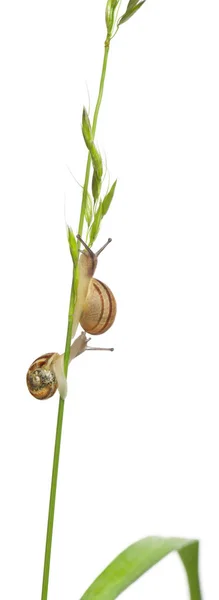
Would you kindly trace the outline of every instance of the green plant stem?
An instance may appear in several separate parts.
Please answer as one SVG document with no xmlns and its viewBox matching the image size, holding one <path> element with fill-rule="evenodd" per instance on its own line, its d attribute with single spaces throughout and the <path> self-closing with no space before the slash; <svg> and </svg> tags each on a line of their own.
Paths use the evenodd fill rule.
<svg viewBox="0 0 219 600">
<path fill-rule="evenodd" d="M 96 131 L 97 122 L 102 99 L 105 79 L 109 51 L 110 45 L 110 40 L 108 37 L 105 42 L 105 46 L 103 62 L 98 96 L 94 113 L 92 128 L 93 139 L 94 139 Z M 91 163 L 91 157 L 89 152 L 88 155 L 85 176 L 85 180 L 84 182 L 82 200 L 80 216 L 78 229 L 78 233 L 81 237 L 83 234 L 83 229 L 85 212 L 87 196 L 89 182 Z M 80 247 L 80 241 L 78 245 Z"/>
<path fill-rule="evenodd" d="M 49 579 L 52 541 L 55 507 L 57 483 L 61 442 L 64 407 L 64 401 L 60 396 L 58 411 L 55 442 L 53 463 L 50 496 L 48 516 L 44 564 L 42 588 L 41 600 L 47 600 Z M 68 324 L 64 357 L 64 371 L 67 378 L 70 351 L 74 309 L 77 292 L 76 280 L 77 272 L 77 266 L 73 271 L 68 318 Z M 105 47 L 98 96 L 93 119 L 92 130 L 93 138 L 95 135 L 99 111 L 102 99 L 109 51 L 110 40 L 108 37 L 105 42 Z M 86 202 L 90 173 L 91 161 L 90 154 L 88 154 L 83 191 L 78 232 L 82 236 L 84 222 Z"/>
<path fill-rule="evenodd" d="M 53 530 L 54 516 L 56 495 L 57 483 L 60 449 L 62 428 L 64 408 L 64 400 L 60 397 L 58 412 L 55 443 L 53 464 L 51 484 L 50 498 L 49 507 L 47 528 L 46 545 L 45 549 L 44 568 L 43 575 L 42 592 L 41 596 L 42 600 L 47 600 L 49 578 L 50 564 L 51 550 Z"/>
<path fill-rule="evenodd" d="M 61 440 L 64 409 L 64 400 L 60 396 L 58 411 L 54 452 L 52 474 L 50 494 L 47 528 L 43 576 L 41 600 L 47 600 L 49 579 L 50 565 L 51 551 L 53 531 L 54 518 L 56 495 L 59 463 Z M 71 290 L 69 307 L 68 322 L 64 359 L 64 371 L 67 378 L 70 350 L 72 326 L 73 322 L 74 300 L 74 277 L 73 275 Z"/>
</svg>

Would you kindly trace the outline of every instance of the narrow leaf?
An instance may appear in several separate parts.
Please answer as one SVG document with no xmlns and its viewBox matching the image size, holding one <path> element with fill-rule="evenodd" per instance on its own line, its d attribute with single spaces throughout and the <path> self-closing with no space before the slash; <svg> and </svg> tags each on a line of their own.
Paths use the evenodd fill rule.
<svg viewBox="0 0 219 600">
<path fill-rule="evenodd" d="M 107 31 L 108 35 L 110 36 L 112 32 L 114 24 L 115 11 L 119 2 L 119 0 L 108 0 L 106 7 L 105 16 Z"/>
<path fill-rule="evenodd" d="M 171 552 L 177 551 L 181 558 L 187 574 L 190 593 L 190 600 L 201 600 L 201 593 L 198 572 L 198 557 L 199 545 L 198 541 L 178 538 L 147 537 L 130 546 L 115 558 L 91 585 L 80 599 L 82 600 L 113 600 L 119 596 L 123 591 L 147 571 Z"/>
<path fill-rule="evenodd" d="M 127 7 L 127 11 L 126 12 L 129 10 L 130 10 L 138 4 L 139 0 L 129 0 Z"/>
<path fill-rule="evenodd" d="M 93 223 L 91 227 L 90 233 L 90 237 L 89 246 L 92 246 L 99 232 L 101 220 L 102 218 L 102 203 L 100 203 L 100 204 L 95 215 Z"/>
<path fill-rule="evenodd" d="M 109 191 L 104 198 L 102 204 L 102 216 L 105 216 L 106 212 L 107 213 L 113 198 L 117 182 L 117 180 L 116 179 Z"/>
<path fill-rule="evenodd" d="M 86 202 L 85 211 L 85 218 L 89 228 L 90 225 L 92 220 L 93 209 L 92 202 L 92 200 L 90 194 L 87 192 Z"/>
<path fill-rule="evenodd" d="M 74 306 L 75 306 L 77 299 L 77 294 L 79 278 L 79 270 L 78 263 L 75 268 L 74 275 L 74 293 L 75 297 L 74 302 Z"/>
<path fill-rule="evenodd" d="M 100 195 L 101 189 L 101 180 L 98 176 L 96 171 L 94 169 L 92 180 L 92 192 L 94 200 L 94 204 L 97 201 Z"/>
<path fill-rule="evenodd" d="M 68 240 L 70 251 L 74 265 L 78 264 L 77 263 L 78 257 L 78 253 L 77 242 L 72 229 L 69 226 L 68 229 Z"/>
<path fill-rule="evenodd" d="M 85 143 L 90 152 L 92 162 L 94 170 L 96 170 L 98 177 L 101 178 L 103 173 L 103 168 L 102 159 L 100 153 L 97 149 L 94 143 L 93 138 L 92 129 L 88 114 L 85 107 L 83 108 L 82 121 L 82 131 Z"/>
<path fill-rule="evenodd" d="M 143 0 L 137 4 L 135 1 L 135 4 L 130 8 L 129 9 L 128 6 L 126 11 L 119 20 L 117 25 L 118 27 L 122 24 L 129 20 L 139 9 L 145 2 L 147 0 Z"/>
<path fill-rule="evenodd" d="M 96 172 L 99 179 L 101 179 L 101 178 L 103 174 L 103 166 L 102 159 L 100 153 L 97 149 L 93 141 L 90 147 L 90 151 L 93 167 Z"/>
<path fill-rule="evenodd" d="M 85 143 L 88 149 L 90 150 L 91 145 L 93 142 L 92 130 L 91 125 L 88 114 L 85 107 L 83 108 L 82 119 L 82 131 Z"/>
</svg>

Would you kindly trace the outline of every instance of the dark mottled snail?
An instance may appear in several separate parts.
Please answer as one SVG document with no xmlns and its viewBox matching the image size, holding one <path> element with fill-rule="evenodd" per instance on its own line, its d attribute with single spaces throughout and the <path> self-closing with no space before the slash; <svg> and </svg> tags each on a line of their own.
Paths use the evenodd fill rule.
<svg viewBox="0 0 219 600">
<path fill-rule="evenodd" d="M 26 378 L 28 390 L 35 398 L 42 400 L 49 398 L 55 393 L 58 387 L 58 383 L 56 377 L 53 367 L 54 362 L 61 356 L 56 353 L 48 353 L 36 359 L 31 365 L 28 370 Z"/>
<path fill-rule="evenodd" d="M 64 372 L 64 354 L 60 355 L 57 353 L 47 353 L 36 359 L 29 368 L 26 376 L 27 386 L 31 394 L 36 398 L 42 400 L 50 398 L 56 391 L 58 389 L 61 396 L 65 399 L 67 392 L 67 384 Z M 76 338 L 71 347 L 70 352 L 70 358 L 69 362 L 86 350 L 88 341 L 85 332 L 82 332 L 78 338 Z"/>
<path fill-rule="evenodd" d="M 44 400 L 49 398 L 54 395 L 58 388 L 61 397 L 64 399 L 67 394 L 67 383 L 64 371 L 64 354 L 60 355 L 57 353 L 47 353 L 36 359 L 31 365 L 28 370 L 26 378 L 27 386 L 30 393 L 37 399 Z M 74 341 L 70 350 L 70 362 L 76 357 L 86 350 L 108 350 L 112 352 L 113 348 L 94 348 L 86 346 L 91 339 L 86 337 L 86 333 L 83 331 Z"/>
</svg>

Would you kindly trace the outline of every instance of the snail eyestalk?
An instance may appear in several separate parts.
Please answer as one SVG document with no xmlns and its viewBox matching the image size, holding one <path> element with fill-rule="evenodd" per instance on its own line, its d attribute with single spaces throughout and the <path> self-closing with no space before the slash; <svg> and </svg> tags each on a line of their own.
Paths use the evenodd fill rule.
<svg viewBox="0 0 219 600">
<path fill-rule="evenodd" d="M 95 254 L 91 249 L 86 243 L 86 242 L 83 241 L 82 237 L 78 234 L 77 233 L 76 237 L 85 248 L 89 254 L 89 255 L 93 257 Z"/>
<path fill-rule="evenodd" d="M 90 255 L 91 256 L 99 256 L 100 253 L 112 242 L 112 238 L 108 238 L 107 242 L 95 253 L 91 250 L 91 249 L 82 238 L 79 234 L 77 234 L 77 238 L 82 244 Z"/>
<path fill-rule="evenodd" d="M 99 255 L 109 244 L 110 243 L 112 242 L 112 238 L 108 238 L 107 242 L 99 249 L 100 250 L 96 252 L 96 256 L 100 256 Z"/>
<path fill-rule="evenodd" d="M 113 352 L 114 350 L 114 348 L 110 348 L 96 347 L 88 347 L 87 346 L 86 351 L 108 351 Z"/>
</svg>

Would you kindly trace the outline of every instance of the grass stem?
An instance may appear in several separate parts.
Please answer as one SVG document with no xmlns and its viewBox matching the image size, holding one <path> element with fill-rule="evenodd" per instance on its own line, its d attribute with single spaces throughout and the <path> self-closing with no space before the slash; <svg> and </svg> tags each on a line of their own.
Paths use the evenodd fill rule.
<svg viewBox="0 0 219 600">
<path fill-rule="evenodd" d="M 59 462 L 61 442 L 64 407 L 64 401 L 60 396 L 58 412 L 53 463 L 51 484 L 49 505 L 47 529 L 46 540 L 43 576 L 41 600 L 47 600 L 49 580 L 51 553 L 55 507 L 57 485 Z M 68 323 L 64 359 L 64 371 L 67 378 L 72 333 L 73 317 L 77 291 L 75 283 L 77 266 L 73 272 L 69 306 Z M 99 89 L 98 96 L 94 113 L 92 128 L 93 139 L 94 138 L 102 99 L 109 51 L 110 40 L 108 37 L 105 42 L 105 47 Z M 83 235 L 83 231 L 86 203 L 90 174 L 91 160 L 89 152 L 87 160 L 83 190 L 81 208 L 78 231 L 79 235 Z M 81 245 L 79 240 L 78 245 Z"/>
<path fill-rule="evenodd" d="M 93 140 L 95 137 L 98 117 L 102 99 L 104 87 L 106 72 L 109 50 L 110 44 L 110 40 L 107 38 L 105 42 L 104 56 L 103 59 L 102 69 L 100 82 L 98 96 L 94 113 L 92 128 Z M 88 154 L 86 168 L 84 185 L 83 188 L 82 200 L 80 216 L 78 230 L 78 234 L 83 237 L 83 229 L 85 212 L 87 196 L 90 175 L 91 161 L 91 156 L 89 152 Z M 80 241 L 77 245 L 80 246 Z"/>
</svg>

